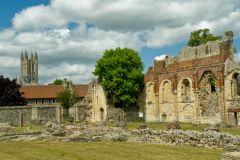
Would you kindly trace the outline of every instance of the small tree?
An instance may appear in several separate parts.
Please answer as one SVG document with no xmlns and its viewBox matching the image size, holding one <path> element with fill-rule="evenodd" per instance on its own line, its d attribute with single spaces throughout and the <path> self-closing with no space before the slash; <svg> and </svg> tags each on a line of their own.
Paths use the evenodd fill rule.
<svg viewBox="0 0 240 160">
<path fill-rule="evenodd" d="M 64 108 L 63 113 L 63 117 L 64 121 L 73 122 L 73 117 L 70 117 L 69 114 L 69 108 L 73 106 L 74 106 L 74 105 L 77 101 L 77 99 L 73 93 L 68 89 L 65 89 L 65 90 L 59 93 L 58 92 L 57 99 L 60 103 L 60 105 Z"/>
<path fill-rule="evenodd" d="M 116 107 L 123 107 L 121 108 L 127 107 L 136 102 L 137 97 L 143 85 L 143 81 L 144 75 L 142 74 L 143 68 L 143 64 L 137 52 L 132 49 L 125 48 L 121 49 L 121 48 L 106 50 L 101 58 L 97 62 L 94 74 L 99 77 L 98 79 L 106 92 L 110 103 Z"/>
<path fill-rule="evenodd" d="M 23 96 L 22 98 L 22 93 L 20 93 L 19 89 L 20 87 L 21 86 L 16 83 L 16 79 L 12 80 L 8 79 L 10 78 L 4 78 L 1 74 L 0 79 L 0 106 L 7 106 L 22 105 L 26 105 L 27 102 L 25 98 Z"/>
<path fill-rule="evenodd" d="M 209 41 L 215 41 L 221 39 L 221 36 L 216 36 L 210 33 L 209 30 L 210 29 L 204 28 L 206 29 L 201 29 L 191 32 L 190 37 L 188 42 L 188 46 L 192 47 L 194 46 L 198 46 L 202 44 L 206 44 Z"/>
<path fill-rule="evenodd" d="M 54 80 L 53 85 L 62 85 L 63 84 L 63 80 L 59 79 L 55 79 L 57 80 Z"/>
<path fill-rule="evenodd" d="M 70 90 L 66 89 L 65 90 L 57 94 L 57 99 L 60 103 L 60 104 L 64 109 L 68 109 L 74 105 L 77 101 L 77 98 L 75 96 Z"/>
</svg>

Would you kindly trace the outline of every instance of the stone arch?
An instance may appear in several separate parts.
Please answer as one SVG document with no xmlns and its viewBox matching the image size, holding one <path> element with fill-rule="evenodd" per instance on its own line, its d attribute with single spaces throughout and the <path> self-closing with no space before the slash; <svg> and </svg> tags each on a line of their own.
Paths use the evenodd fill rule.
<svg viewBox="0 0 240 160">
<path fill-rule="evenodd" d="M 202 76 L 199 83 L 199 97 L 200 111 L 201 115 L 210 117 L 216 115 L 219 111 L 219 99 L 216 86 L 216 79 L 212 72 L 210 71 L 205 71 Z"/>
<path fill-rule="evenodd" d="M 99 112 L 100 110 L 99 114 L 100 112 L 100 121 L 104 121 L 105 113 L 103 108 L 100 108 Z"/>
<path fill-rule="evenodd" d="M 217 84 L 217 79 L 214 75 L 212 71 L 208 70 L 210 71 L 204 71 L 199 82 L 199 88 L 200 90 L 204 90 L 210 94 L 210 93 L 215 92 L 216 92 L 216 87 L 217 89 L 216 82 Z"/>
<path fill-rule="evenodd" d="M 231 72 L 227 75 L 226 74 L 224 88 L 225 98 L 227 99 L 231 99 L 236 98 L 240 96 L 239 93 L 240 95 L 239 91 L 240 93 L 240 87 L 239 83 L 238 78 L 240 74 L 240 70 L 238 69 L 239 70 L 235 70 Z"/>
<path fill-rule="evenodd" d="M 178 96 L 178 101 L 183 102 L 190 102 L 193 95 L 192 90 L 192 80 L 189 78 L 185 78 L 185 77 L 183 78 L 179 81 L 177 90 Z"/>
<path fill-rule="evenodd" d="M 172 88 L 172 84 L 170 80 L 166 80 L 162 81 L 162 82 L 160 86 L 159 93 L 160 102 L 164 103 L 173 102 L 173 97 Z"/>
<path fill-rule="evenodd" d="M 232 78 L 231 89 L 232 97 L 234 98 L 240 96 L 240 74 L 236 72 L 236 73 L 233 74 Z"/>
<path fill-rule="evenodd" d="M 152 82 L 148 82 L 146 85 L 146 94 L 147 92 L 146 100 L 147 98 L 147 103 L 154 103 L 155 99 L 154 92 L 154 84 Z"/>
</svg>

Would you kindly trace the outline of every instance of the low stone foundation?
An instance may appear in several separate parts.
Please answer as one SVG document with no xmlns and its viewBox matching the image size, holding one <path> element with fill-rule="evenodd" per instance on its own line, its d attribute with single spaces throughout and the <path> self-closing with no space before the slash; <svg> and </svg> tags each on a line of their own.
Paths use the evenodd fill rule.
<svg viewBox="0 0 240 160">
<path fill-rule="evenodd" d="M 228 153 L 224 153 L 221 158 L 221 160 L 240 160 L 240 152 L 226 152 Z"/>
<path fill-rule="evenodd" d="M 235 136 L 228 134 L 215 132 L 215 131 L 200 132 L 194 131 L 170 130 L 155 130 L 147 128 L 145 129 L 129 130 L 118 127 L 99 126 L 95 127 L 84 124 L 78 126 L 59 124 L 48 122 L 43 130 L 37 134 L 36 133 L 32 134 L 31 133 L 17 134 L 12 135 L 10 134 L 0 134 L 0 140 L 9 141 L 28 141 L 32 140 L 57 141 L 71 142 L 72 141 L 76 142 L 111 141 L 121 141 L 143 143 L 151 143 L 172 145 L 187 146 L 196 147 L 217 148 L 232 152 L 235 151 L 240 151 L 240 136 Z M 226 157 L 230 156 L 227 153 L 225 156 Z"/>
<path fill-rule="evenodd" d="M 219 148 L 223 149 L 227 151 L 240 151 L 240 136 L 236 136 L 224 133 L 220 133 L 213 131 L 201 132 L 193 131 L 171 130 L 170 131 L 164 130 L 159 130 L 147 129 L 143 129 L 141 130 L 134 130 L 130 131 L 132 136 L 128 139 L 129 141 L 136 142 L 158 143 L 163 144 L 181 145 L 184 146 L 200 147 L 215 148 Z"/>
</svg>

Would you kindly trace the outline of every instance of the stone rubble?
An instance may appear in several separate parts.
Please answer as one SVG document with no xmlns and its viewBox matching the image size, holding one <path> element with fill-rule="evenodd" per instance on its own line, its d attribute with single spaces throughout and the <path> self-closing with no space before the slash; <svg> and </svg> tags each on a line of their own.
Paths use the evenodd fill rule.
<svg viewBox="0 0 240 160">
<path fill-rule="evenodd" d="M 8 123 L 0 123 L 0 132 L 11 132 L 15 130 L 15 127 L 12 126 Z"/>
<path fill-rule="evenodd" d="M 205 132 L 192 131 L 174 130 L 156 130 L 147 128 L 143 129 L 128 130 L 118 127 L 99 126 L 95 127 L 86 125 L 85 124 L 78 126 L 61 124 L 57 124 L 52 122 L 47 122 L 42 132 L 37 132 L 18 134 L 0 134 L 0 140 L 5 141 L 29 141 L 33 140 L 54 141 L 63 141 L 68 142 L 72 141 L 77 142 L 106 141 L 121 142 L 125 141 L 129 142 L 148 143 L 153 143 L 174 145 L 187 146 L 197 147 L 218 148 L 223 149 L 226 151 L 240 151 L 240 136 L 236 136 L 224 133 L 220 133 L 215 131 L 210 130 Z"/>
</svg>

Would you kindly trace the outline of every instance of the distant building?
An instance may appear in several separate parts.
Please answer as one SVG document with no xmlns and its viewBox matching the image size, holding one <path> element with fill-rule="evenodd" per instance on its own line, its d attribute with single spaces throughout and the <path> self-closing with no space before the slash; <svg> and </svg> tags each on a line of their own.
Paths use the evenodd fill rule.
<svg viewBox="0 0 240 160">
<path fill-rule="evenodd" d="M 27 104 L 30 105 L 49 105 L 58 103 L 57 100 L 57 94 L 63 91 L 65 87 L 64 85 L 22 85 L 20 89 L 20 90 L 23 94 L 23 95 L 27 100 Z M 78 103 L 81 102 L 86 95 L 88 90 L 88 86 L 90 85 L 72 85 L 71 87 L 74 93 L 78 100 Z"/>
<path fill-rule="evenodd" d="M 22 51 L 21 56 L 21 70 L 20 83 L 27 84 L 37 84 L 38 82 L 38 57 L 36 52 L 33 54 L 31 54 L 31 58 L 28 58 L 28 54 L 26 50 L 24 53 Z"/>
</svg>

